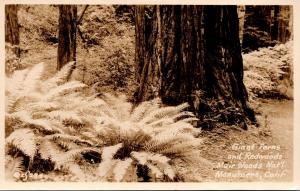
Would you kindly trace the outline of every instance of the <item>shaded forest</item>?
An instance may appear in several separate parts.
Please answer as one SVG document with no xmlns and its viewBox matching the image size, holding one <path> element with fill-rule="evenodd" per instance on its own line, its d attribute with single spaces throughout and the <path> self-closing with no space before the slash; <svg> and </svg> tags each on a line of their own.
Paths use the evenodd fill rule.
<svg viewBox="0 0 300 191">
<path fill-rule="evenodd" d="M 292 175 L 292 139 L 281 139 L 277 134 L 292 136 L 292 124 L 288 124 L 287 131 L 277 128 L 281 123 L 286 124 L 285 120 L 292 121 L 293 104 L 293 6 L 250 6 L 162 5 L 144 6 L 114 5 L 110 6 L 94 5 L 5 5 L 5 67 L 6 77 L 5 152 L 6 178 L 15 181 L 95 181 L 154 182 L 225 181 L 215 176 L 215 164 L 226 159 L 227 155 L 233 153 L 229 146 L 237 142 L 243 144 L 279 144 L 284 150 L 288 166 L 287 175 L 279 180 L 290 180 Z M 229 181 L 278 180 L 273 177 L 258 178 L 240 177 Z M 287 114 L 286 119 L 276 119 L 275 115 Z M 277 108 L 276 114 L 272 113 L 268 108 Z M 286 112 L 281 114 L 280 107 L 286 107 Z M 267 169 L 261 169 L 262 174 Z"/>
</svg>

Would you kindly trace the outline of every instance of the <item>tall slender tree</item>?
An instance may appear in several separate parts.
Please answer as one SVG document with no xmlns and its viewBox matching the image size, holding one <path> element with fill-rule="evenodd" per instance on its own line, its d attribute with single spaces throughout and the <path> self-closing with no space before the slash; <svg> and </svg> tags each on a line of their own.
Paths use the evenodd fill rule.
<svg viewBox="0 0 300 191">
<path fill-rule="evenodd" d="M 139 85 L 136 95 L 136 100 L 141 101 L 150 99 L 156 96 L 160 96 L 163 102 L 170 105 L 177 104 L 184 102 L 189 102 L 193 110 L 198 114 L 202 114 L 211 110 L 206 107 L 207 101 L 213 99 L 219 100 L 223 108 L 226 107 L 234 107 L 242 113 L 254 119 L 253 111 L 247 106 L 247 92 L 243 82 L 243 66 L 239 36 L 239 24 L 236 6 L 171 6 L 163 5 L 154 7 L 151 17 L 151 22 L 146 22 L 149 15 L 145 16 L 143 6 L 136 6 L 136 52 L 137 78 Z"/>
<path fill-rule="evenodd" d="M 16 46 L 13 49 L 14 52 L 19 58 L 20 54 L 20 50 L 19 46 L 20 42 L 19 32 L 18 15 L 17 17 L 18 8 L 18 7 L 19 6 L 11 4 L 13 5 L 6 5 L 5 8 L 5 40 L 6 42 Z"/>
<path fill-rule="evenodd" d="M 239 37 L 241 45 L 242 47 L 243 39 L 244 26 L 245 20 L 245 5 L 240 5 L 236 8 L 238 8 L 238 12 L 239 24 Z"/>
<path fill-rule="evenodd" d="M 76 39 L 77 17 L 77 6 L 75 5 L 60 5 L 59 8 L 59 27 L 58 48 L 57 69 L 58 70 L 60 70 L 64 65 L 70 61 L 76 61 Z"/>
<path fill-rule="evenodd" d="M 279 6 L 279 12 L 276 18 L 274 19 L 278 20 L 277 37 L 275 35 L 274 40 L 276 37 L 276 40 L 283 43 L 287 42 L 290 38 L 293 32 L 292 27 L 292 23 L 293 13 L 292 6 L 286 5 L 283 5 Z"/>
</svg>

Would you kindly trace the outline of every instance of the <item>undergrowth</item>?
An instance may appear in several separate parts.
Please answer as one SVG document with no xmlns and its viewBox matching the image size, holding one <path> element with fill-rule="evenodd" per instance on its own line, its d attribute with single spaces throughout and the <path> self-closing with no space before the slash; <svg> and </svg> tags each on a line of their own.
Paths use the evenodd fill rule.
<svg viewBox="0 0 300 191">
<path fill-rule="evenodd" d="M 275 47 L 261 48 L 257 51 L 254 51 L 250 53 L 243 55 L 244 65 L 244 83 L 248 90 L 250 101 L 252 101 L 256 98 L 293 98 L 293 62 L 292 58 L 293 56 L 292 48 L 294 42 L 290 41 L 285 44 L 276 45 Z"/>
<path fill-rule="evenodd" d="M 55 171 L 74 175 L 78 181 L 185 181 L 185 175 L 176 170 L 178 165 L 191 166 L 200 162 L 201 158 L 197 148 L 202 140 L 196 137 L 201 132 L 190 124 L 197 120 L 191 112 L 185 111 L 188 107 L 186 103 L 176 106 L 164 107 L 159 99 L 144 102 L 135 107 L 123 95 L 115 96 L 109 94 L 95 95 L 90 91 L 86 85 L 78 81 L 67 81 L 74 62 L 68 64 L 52 78 L 45 80 L 40 80 L 44 69 L 43 63 L 35 65 L 32 69 L 16 70 L 11 77 L 6 78 L 5 138 L 6 166 L 7 177 L 13 177 L 17 181 L 31 181 L 32 173 L 50 173 Z"/>
<path fill-rule="evenodd" d="M 25 67 L 23 63 L 22 63 L 20 59 L 16 54 L 14 50 L 17 48 L 20 48 L 16 45 L 12 45 L 9 43 L 5 43 L 5 72 L 7 75 L 11 75 L 15 70 L 19 70 L 24 68 Z"/>
</svg>

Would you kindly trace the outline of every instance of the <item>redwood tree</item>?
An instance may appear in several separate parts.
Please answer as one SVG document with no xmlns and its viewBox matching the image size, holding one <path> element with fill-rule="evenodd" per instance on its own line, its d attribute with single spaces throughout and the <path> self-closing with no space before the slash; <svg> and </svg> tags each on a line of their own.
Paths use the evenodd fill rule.
<svg viewBox="0 0 300 191">
<path fill-rule="evenodd" d="M 57 69 L 58 70 L 59 70 L 67 63 L 71 61 L 76 61 L 76 41 L 77 13 L 77 9 L 76 5 L 60 5 L 59 8 L 59 26 L 58 47 Z"/>
<path fill-rule="evenodd" d="M 234 108 L 236 113 L 241 112 L 243 117 L 248 116 L 254 119 L 253 111 L 247 106 L 247 92 L 243 82 L 243 66 L 239 36 L 239 24 L 236 6 L 196 6 L 192 5 L 186 6 L 171 6 L 164 5 L 160 6 L 154 6 L 151 16 L 144 14 L 145 10 L 144 6 L 137 6 L 135 18 L 136 20 L 136 60 L 137 80 L 140 85 L 136 93 L 136 99 L 138 102 L 151 99 L 157 96 L 161 97 L 164 103 L 172 105 L 185 102 L 189 102 L 193 111 L 200 117 L 204 114 L 212 111 L 211 104 L 213 99 L 217 101 L 216 107 L 222 109 L 231 107 Z"/>
<path fill-rule="evenodd" d="M 5 42 L 12 44 L 10 45 L 15 45 L 17 46 L 13 48 L 15 54 L 19 57 L 20 55 L 20 48 L 18 47 L 20 43 L 19 31 L 18 16 L 17 17 L 18 6 L 16 5 L 6 5 L 5 8 Z"/>
<path fill-rule="evenodd" d="M 263 6 L 257 5 L 253 6 L 247 5 L 245 11 L 246 18 L 245 18 L 243 38 L 244 40 L 243 44 L 243 48 L 244 52 L 253 51 L 251 50 L 256 50 L 261 47 L 273 46 L 278 43 L 283 43 L 287 42 L 290 38 L 292 34 L 292 6 L 284 5 L 273 5 Z"/>
</svg>

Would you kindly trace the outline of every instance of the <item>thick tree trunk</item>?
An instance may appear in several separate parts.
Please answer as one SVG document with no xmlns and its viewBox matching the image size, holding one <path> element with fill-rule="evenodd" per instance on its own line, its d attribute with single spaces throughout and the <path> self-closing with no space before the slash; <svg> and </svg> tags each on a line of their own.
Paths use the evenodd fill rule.
<svg viewBox="0 0 300 191">
<path fill-rule="evenodd" d="M 247 92 L 243 82 L 243 64 L 239 39 L 239 25 L 235 6 L 226 6 L 222 7 L 218 6 L 208 6 L 206 9 L 205 20 L 207 21 L 205 25 L 205 33 L 204 37 L 205 41 L 205 54 L 206 78 L 210 84 L 205 91 L 210 92 L 210 96 L 218 97 L 228 103 L 228 105 L 234 106 L 240 108 L 246 108 L 247 97 Z"/>
<path fill-rule="evenodd" d="M 5 30 L 5 40 L 6 42 L 11 44 L 12 45 L 16 45 L 13 50 L 15 54 L 19 57 L 20 56 L 20 52 L 19 43 L 20 45 L 19 30 L 18 18 L 17 13 L 18 9 L 17 5 L 6 5 L 5 8 Z"/>
<path fill-rule="evenodd" d="M 67 63 L 71 61 L 76 61 L 76 41 L 77 13 L 77 9 L 76 5 L 60 5 L 59 8 L 59 33 L 58 42 L 59 40 L 58 47 L 57 69 L 58 70 L 59 70 Z"/>
<path fill-rule="evenodd" d="M 243 81 L 243 66 L 239 36 L 239 24 L 236 6 L 155 6 L 151 24 L 140 22 L 136 22 L 136 43 L 140 45 L 136 47 L 137 61 L 139 89 L 137 93 L 137 101 L 142 101 L 150 99 L 157 96 L 161 97 L 164 103 L 172 105 L 185 102 L 189 102 L 193 110 L 198 114 L 202 114 L 206 112 L 204 105 L 211 99 L 216 99 L 222 102 L 222 107 L 233 107 L 248 115 L 250 111 L 247 105 L 247 93 Z M 144 27 L 151 28 L 151 33 L 147 39 L 142 32 Z M 136 18 L 143 18 L 142 8 L 138 7 L 136 13 Z"/>
</svg>

